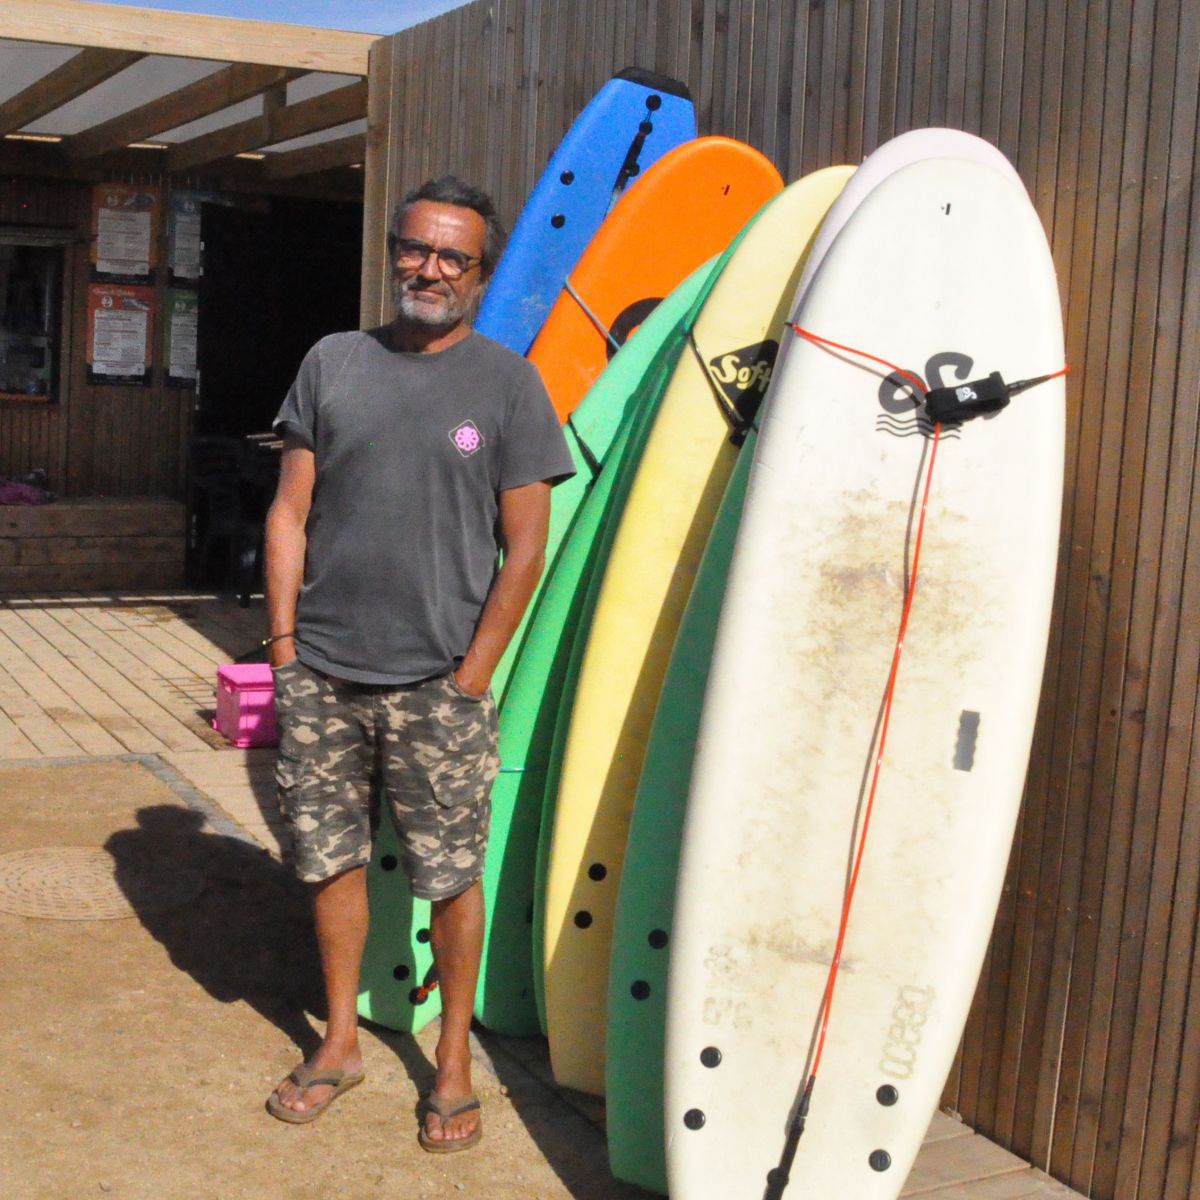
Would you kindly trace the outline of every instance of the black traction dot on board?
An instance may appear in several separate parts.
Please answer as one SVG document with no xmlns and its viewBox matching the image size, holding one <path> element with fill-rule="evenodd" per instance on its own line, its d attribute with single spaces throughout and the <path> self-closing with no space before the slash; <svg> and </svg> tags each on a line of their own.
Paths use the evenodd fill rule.
<svg viewBox="0 0 1200 1200">
<path fill-rule="evenodd" d="M 651 993 L 651 989 L 649 983 L 643 980 L 637 980 L 631 985 L 630 992 L 633 998 L 639 1001 L 647 999 Z"/>
<path fill-rule="evenodd" d="M 662 949 L 666 947 L 669 939 L 666 931 L 661 929 L 655 929 L 650 932 L 647 939 L 650 946 L 655 949 Z"/>
<path fill-rule="evenodd" d="M 657 95 L 651 95 L 646 101 L 646 108 L 651 111 L 656 111 L 661 107 L 662 101 L 661 97 Z"/>
<path fill-rule="evenodd" d="M 560 182 L 564 185 L 570 186 L 574 181 L 575 177 L 574 172 L 567 170 L 560 175 Z"/>
<path fill-rule="evenodd" d="M 588 911 L 581 911 L 575 914 L 574 923 L 579 929 L 585 929 L 591 926 L 593 922 L 593 917 Z"/>
<path fill-rule="evenodd" d="M 430 931 L 427 929 L 419 929 L 416 935 L 416 941 L 424 945 L 430 941 Z"/>
<path fill-rule="evenodd" d="M 653 132 L 654 128 L 653 123 L 648 120 L 644 120 L 639 125 L 639 133 L 645 136 Z"/>
<path fill-rule="evenodd" d="M 683 1121 L 685 1125 L 689 1130 L 696 1131 L 700 1130 L 706 1124 L 706 1117 L 702 1110 L 696 1109 L 690 1109 L 684 1116 Z"/>
<path fill-rule="evenodd" d="M 715 1068 L 720 1065 L 723 1057 L 721 1051 L 716 1047 L 711 1046 L 705 1048 L 700 1055 L 700 1061 L 703 1066 L 710 1069 Z"/>
<path fill-rule="evenodd" d="M 768 1173 L 766 1179 L 769 1188 L 775 1189 L 778 1192 L 785 1188 L 789 1180 L 789 1175 L 782 1168 L 774 1167 Z"/>
<path fill-rule="evenodd" d="M 627 169 L 630 176 L 635 176 L 639 174 L 641 169 L 641 164 L 636 162 L 629 165 Z"/>
<path fill-rule="evenodd" d="M 552 215 L 550 223 L 556 229 L 560 229 L 565 226 L 566 220 L 565 215 L 561 213 Z"/>
<path fill-rule="evenodd" d="M 876 1098 L 881 1105 L 890 1107 L 898 1102 L 899 1098 L 899 1094 L 898 1090 L 894 1085 L 888 1084 L 884 1084 L 877 1089 Z"/>
<path fill-rule="evenodd" d="M 872 1152 L 869 1157 L 868 1161 L 872 1169 L 878 1172 L 883 1172 L 889 1169 L 892 1162 L 891 1155 L 885 1150 L 880 1149 Z"/>
<path fill-rule="evenodd" d="M 399 964 L 392 970 L 393 978 L 399 981 L 404 981 L 410 976 L 411 972 L 410 967 L 404 964 Z"/>
<path fill-rule="evenodd" d="M 398 865 L 398 861 L 396 857 L 392 855 L 384 855 L 380 861 L 381 870 L 390 872 L 395 870 Z"/>
<path fill-rule="evenodd" d="M 588 870 L 588 875 L 591 880 L 596 881 L 601 881 L 606 878 L 608 872 L 605 865 L 597 862 L 592 864 Z"/>
</svg>

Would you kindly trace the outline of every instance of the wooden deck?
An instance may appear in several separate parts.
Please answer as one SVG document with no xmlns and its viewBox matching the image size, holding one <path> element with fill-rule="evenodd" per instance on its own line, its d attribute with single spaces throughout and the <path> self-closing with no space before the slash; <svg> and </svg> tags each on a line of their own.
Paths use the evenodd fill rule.
<svg viewBox="0 0 1200 1200">
<path fill-rule="evenodd" d="M 135 755 L 156 759 L 195 791 L 213 813 L 277 855 L 279 849 L 272 783 L 272 750 L 236 750 L 211 728 L 216 667 L 251 649 L 264 632 L 261 602 L 242 610 L 232 599 L 201 592 L 172 591 L 142 594 L 112 593 L 0 594 L 0 760 L 28 761 Z M 1076 1194 L 950 1116 L 938 1114 L 902 1195 L 946 1200 L 1080 1200 Z"/>
</svg>

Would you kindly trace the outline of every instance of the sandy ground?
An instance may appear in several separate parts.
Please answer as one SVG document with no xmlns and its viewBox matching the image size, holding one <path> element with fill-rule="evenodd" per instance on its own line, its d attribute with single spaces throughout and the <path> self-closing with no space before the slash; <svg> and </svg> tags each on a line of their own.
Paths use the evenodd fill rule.
<svg viewBox="0 0 1200 1200">
<path fill-rule="evenodd" d="M 477 1087 L 485 1108 L 485 1139 L 475 1151 L 438 1158 L 420 1151 L 415 1139 L 417 1095 L 430 1086 L 436 1025 L 415 1039 L 374 1027 L 363 1029 L 367 1080 L 311 1126 L 291 1127 L 269 1118 L 262 1106 L 272 1087 L 318 1039 L 320 1003 L 317 968 L 305 897 L 277 861 L 245 841 L 216 832 L 166 784 L 138 762 L 0 768 L 0 857 L 26 849 L 81 846 L 103 848 L 135 910 L 127 919 L 67 920 L 0 914 L 0 1006 L 6 1102 L 0 1133 L 0 1194 L 8 1200 L 64 1200 L 103 1195 L 140 1200 L 399 1197 L 403 1200 L 466 1197 L 475 1200 L 639 1200 L 649 1194 L 616 1182 L 608 1172 L 600 1104 L 553 1087 L 542 1040 L 516 1041 L 479 1033 Z M 154 886 L 165 866 L 196 893 L 188 902 L 164 908 Z"/>
</svg>

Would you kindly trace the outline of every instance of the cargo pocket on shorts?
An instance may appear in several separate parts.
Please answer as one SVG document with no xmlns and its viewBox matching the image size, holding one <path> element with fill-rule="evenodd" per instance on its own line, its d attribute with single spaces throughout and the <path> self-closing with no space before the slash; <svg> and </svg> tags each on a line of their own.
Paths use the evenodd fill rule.
<svg viewBox="0 0 1200 1200">
<path fill-rule="evenodd" d="M 498 730 L 496 707 L 490 691 L 479 697 L 472 697 L 457 686 L 451 674 L 446 677 L 453 702 L 462 716 L 461 724 L 450 725 L 453 732 L 444 750 L 444 757 L 427 773 L 437 804 L 444 809 L 466 804 L 481 804 L 486 802 L 490 785 L 499 772 L 500 762 L 497 752 Z"/>
<path fill-rule="evenodd" d="M 436 801 L 441 808 L 453 808 L 461 805 L 481 803 L 487 796 L 487 790 L 499 769 L 498 759 L 488 749 L 481 752 L 458 755 L 453 769 L 431 774 L 429 780 Z"/>
<path fill-rule="evenodd" d="M 429 890 L 420 893 L 429 898 L 457 894 L 482 876 L 491 821 L 490 787 L 490 757 L 485 753 L 460 759 L 457 770 L 433 775 L 430 782 L 435 800 L 438 850 L 435 861 L 425 864 L 429 869 L 421 886 Z"/>
</svg>

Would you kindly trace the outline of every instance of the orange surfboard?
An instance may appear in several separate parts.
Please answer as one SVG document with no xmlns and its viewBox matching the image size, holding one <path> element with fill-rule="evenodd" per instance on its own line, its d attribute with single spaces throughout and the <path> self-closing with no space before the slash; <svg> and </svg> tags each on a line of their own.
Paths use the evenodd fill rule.
<svg viewBox="0 0 1200 1200">
<path fill-rule="evenodd" d="M 659 302 L 698 266 L 724 250 L 749 219 L 784 186 L 778 171 L 762 153 L 736 140 L 715 136 L 693 140 L 665 154 L 614 206 L 576 265 L 527 356 L 538 367 L 560 418 L 566 421 L 617 350 Z"/>
</svg>

